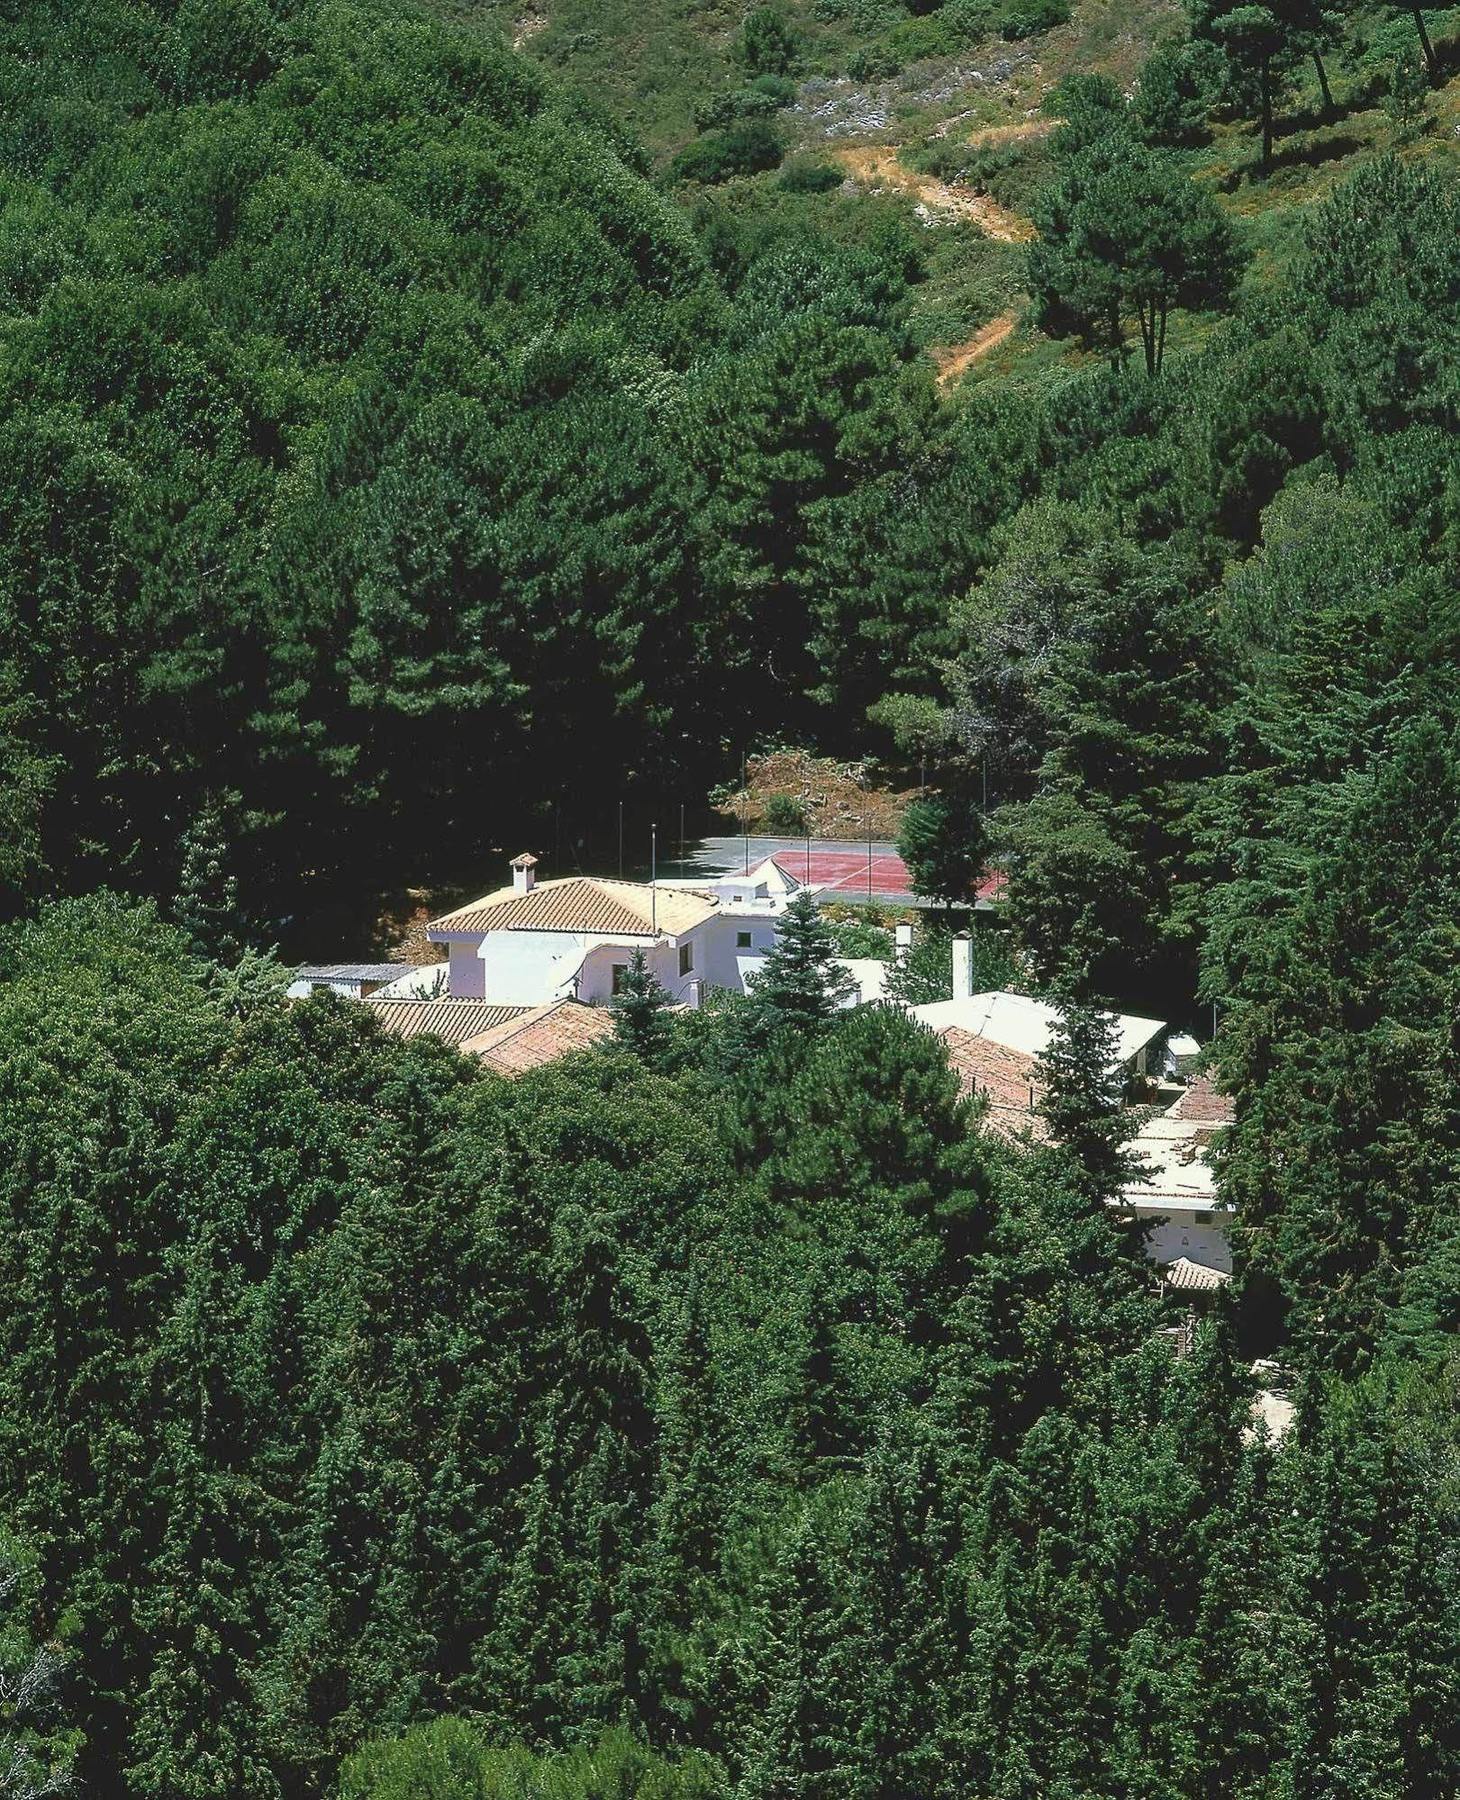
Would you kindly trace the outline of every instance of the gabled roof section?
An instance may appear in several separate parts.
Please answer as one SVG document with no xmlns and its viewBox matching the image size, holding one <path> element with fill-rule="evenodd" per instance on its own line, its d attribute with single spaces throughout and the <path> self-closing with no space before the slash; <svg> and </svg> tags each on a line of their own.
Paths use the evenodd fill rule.
<svg viewBox="0 0 1460 1800">
<path fill-rule="evenodd" d="M 946 1028 L 939 1033 L 963 1092 L 970 1097 L 982 1097 L 986 1103 L 985 1128 L 1004 1138 L 1017 1139 L 1027 1134 L 1042 1142 L 1049 1136 L 1046 1122 L 1037 1109 L 1039 1090 L 1034 1057 L 954 1026 Z"/>
<path fill-rule="evenodd" d="M 1232 1278 L 1227 1273 L 1184 1256 L 1161 1268 L 1161 1276 L 1168 1290 L 1179 1292 L 1215 1292 L 1227 1285 Z"/>
<path fill-rule="evenodd" d="M 590 1007 L 567 998 L 533 1010 L 460 1045 L 462 1052 L 479 1058 L 484 1065 L 506 1076 L 516 1075 L 550 1063 L 613 1035 L 613 1019 L 606 1009 Z"/>
<path fill-rule="evenodd" d="M 650 937 L 656 932 L 677 937 L 696 928 L 720 909 L 716 897 L 701 891 L 577 876 L 541 882 L 524 894 L 508 887 L 498 890 L 430 922 L 430 932 L 482 933 L 512 930 L 580 933 L 610 937 Z"/>
<path fill-rule="evenodd" d="M 389 1033 L 404 1038 L 433 1036 L 456 1046 L 493 1028 L 512 1022 L 530 1009 L 480 1001 L 443 998 L 433 1000 L 381 999 L 371 996 L 363 1002 Z"/>
<path fill-rule="evenodd" d="M 912 1016 L 940 1032 L 953 1028 L 1034 1057 L 1043 1056 L 1059 1017 L 1058 1008 L 1045 1001 L 1006 991 L 994 991 L 911 1007 Z M 1115 1022 L 1119 1043 L 1116 1056 L 1121 1063 L 1131 1059 L 1167 1029 L 1162 1022 L 1131 1015 L 1108 1014 Z"/>
</svg>

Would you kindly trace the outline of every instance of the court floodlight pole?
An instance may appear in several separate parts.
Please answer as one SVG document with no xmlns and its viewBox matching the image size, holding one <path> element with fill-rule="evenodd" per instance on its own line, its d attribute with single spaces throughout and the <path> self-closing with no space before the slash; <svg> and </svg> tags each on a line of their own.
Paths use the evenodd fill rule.
<svg viewBox="0 0 1460 1800">
<path fill-rule="evenodd" d="M 868 857 L 867 867 L 868 889 L 868 899 L 870 903 L 873 896 L 873 836 L 871 823 L 869 818 L 868 827 L 867 847 Z"/>
<path fill-rule="evenodd" d="M 618 878 L 622 881 L 624 874 L 624 803 L 621 798 L 618 804 Z"/>
<path fill-rule="evenodd" d="M 748 825 L 748 803 L 749 799 L 747 786 L 746 755 L 742 749 L 742 771 L 740 817 L 742 828 L 744 859 L 744 873 L 749 875 Z"/>
<path fill-rule="evenodd" d="M 681 877 L 684 873 L 683 866 L 685 859 L 686 840 L 685 835 L 685 804 L 681 801 L 680 808 L 680 851 Z"/>
<path fill-rule="evenodd" d="M 651 823 L 651 934 L 657 938 L 657 848 L 657 823 Z"/>
</svg>

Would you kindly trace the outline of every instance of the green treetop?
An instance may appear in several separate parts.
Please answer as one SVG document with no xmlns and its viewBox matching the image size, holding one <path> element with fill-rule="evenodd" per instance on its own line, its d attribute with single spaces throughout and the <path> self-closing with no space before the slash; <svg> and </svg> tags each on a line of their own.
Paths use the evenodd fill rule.
<svg viewBox="0 0 1460 1800">
<path fill-rule="evenodd" d="M 972 804 L 955 796 L 941 795 L 914 800 L 905 811 L 898 836 L 898 849 L 908 869 L 914 891 L 926 897 L 939 899 L 948 904 L 967 901 L 986 863 L 987 836 L 982 817 Z"/>
<path fill-rule="evenodd" d="M 669 996 L 649 968 L 642 949 L 634 949 L 618 991 L 611 1003 L 615 1039 L 652 1067 L 661 1061 L 667 1051 L 670 1033 Z"/>
<path fill-rule="evenodd" d="M 758 1013 L 776 1023 L 803 1028 L 824 1025 L 854 992 L 851 977 L 836 959 L 835 939 L 809 893 L 802 891 L 790 901 L 782 918 L 776 944 L 753 980 L 753 999 Z"/>
<path fill-rule="evenodd" d="M 1119 1061 L 1118 1029 L 1112 1014 L 1067 999 L 1060 1002 L 1059 1018 L 1036 1066 L 1041 1090 L 1040 1110 L 1056 1141 L 1068 1151 L 1081 1173 L 1081 1184 L 1094 1199 L 1112 1200 L 1131 1177 L 1131 1161 L 1124 1147 L 1129 1136 L 1122 1108 L 1124 1077 Z"/>
</svg>

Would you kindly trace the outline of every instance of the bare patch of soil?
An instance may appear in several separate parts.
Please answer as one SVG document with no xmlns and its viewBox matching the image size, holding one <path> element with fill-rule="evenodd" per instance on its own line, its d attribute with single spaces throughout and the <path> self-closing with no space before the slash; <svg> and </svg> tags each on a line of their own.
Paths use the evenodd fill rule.
<svg viewBox="0 0 1460 1800">
<path fill-rule="evenodd" d="M 763 829 L 766 809 L 773 796 L 784 796 L 802 809 L 813 838 L 844 839 L 871 836 L 880 840 L 895 840 L 906 805 L 916 797 L 916 790 L 900 790 L 884 785 L 861 764 L 814 757 L 804 751 L 783 750 L 748 759 L 745 790 L 726 799 L 722 808 L 754 832 Z"/>
<path fill-rule="evenodd" d="M 901 191 L 913 198 L 926 218 L 963 218 L 977 225 L 987 236 L 1008 243 L 1027 242 L 1034 234 L 1032 223 L 1005 208 L 990 197 L 962 187 L 956 187 L 910 169 L 900 162 L 898 146 L 850 146 L 834 152 L 835 159 L 847 170 L 851 179 L 865 188 Z"/>
<path fill-rule="evenodd" d="M 1015 330 L 1019 316 L 1010 310 L 989 322 L 962 344 L 934 349 L 932 354 L 938 370 L 937 383 L 940 388 L 950 387 L 978 360 L 1003 344 Z"/>
</svg>

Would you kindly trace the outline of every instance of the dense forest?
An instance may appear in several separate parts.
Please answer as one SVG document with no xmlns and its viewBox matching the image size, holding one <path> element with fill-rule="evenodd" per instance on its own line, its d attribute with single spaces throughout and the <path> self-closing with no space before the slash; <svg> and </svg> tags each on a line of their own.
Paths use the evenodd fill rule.
<svg viewBox="0 0 1460 1800">
<path fill-rule="evenodd" d="M 824 949 L 804 944 L 750 1006 L 703 1013 L 516 1083 L 478 1073 L 452 1050 L 382 1037 L 348 1001 L 282 1006 L 266 969 L 214 970 L 149 911 L 96 899 L 63 903 L 9 937 L 0 987 L 0 1078 L 6 1102 L 2 1476 L 17 1574 L 7 1655 L 52 1632 L 69 1663 L 31 1733 L 34 1764 L 75 1753 L 85 1791 L 194 1797 L 322 1794 L 458 1799 L 481 1795 L 896 1796 L 1449 1795 L 1460 1778 L 1457 1424 L 1452 1373 L 1419 1345 L 1344 1372 L 1314 1356 L 1297 1429 L 1280 1450 L 1242 1430 L 1251 1383 L 1222 1316 L 1176 1361 L 1133 1240 L 1102 1206 L 1099 1160 L 977 1137 L 937 1041 L 894 1010 L 829 1011 Z"/>
<path fill-rule="evenodd" d="M 363 0 L 23 0 L 0 17 L 0 1097 L 0 1795 L 90 1791 L 177 1800 L 631 1795 L 748 1800 L 1442 1800 L 1460 1788 L 1460 544 L 1460 222 L 1451 13 L 1198 0 L 1170 16 L 1129 81 L 1064 61 L 1033 130 L 989 150 L 929 129 L 926 168 L 1029 213 L 1027 244 L 939 233 L 897 196 L 852 191 L 827 144 L 795 140 L 798 82 L 897 82 L 919 55 L 1037 43 L 1065 10 L 990 3 L 715 9 L 703 93 L 633 129 L 641 66 L 606 96 L 581 78 L 632 45 L 563 11 L 515 49 L 497 7 Z M 513 1083 L 324 998 L 289 1006 L 269 947 L 323 894 L 458 877 L 544 809 L 703 792 L 767 737 L 932 769 L 936 809 L 1003 864 L 1013 953 L 1041 989 L 1214 1025 L 1211 1064 L 1236 1108 L 1219 1173 L 1238 1214 L 1236 1286 L 1178 1358 L 1137 1244 L 1112 1211 L 1096 1094 L 1066 1093 L 1050 1145 L 1008 1146 L 980 1132 L 936 1041 L 891 1009 L 834 1010 L 829 940 L 808 920 L 753 1000 L 675 1019 L 623 1013 L 617 1043 Z M 1023 308 L 1010 353 L 946 387 L 928 350 L 994 291 Z M 1259 1351 L 1292 1370 L 1298 1423 L 1279 1446 L 1249 1423 Z"/>
</svg>

